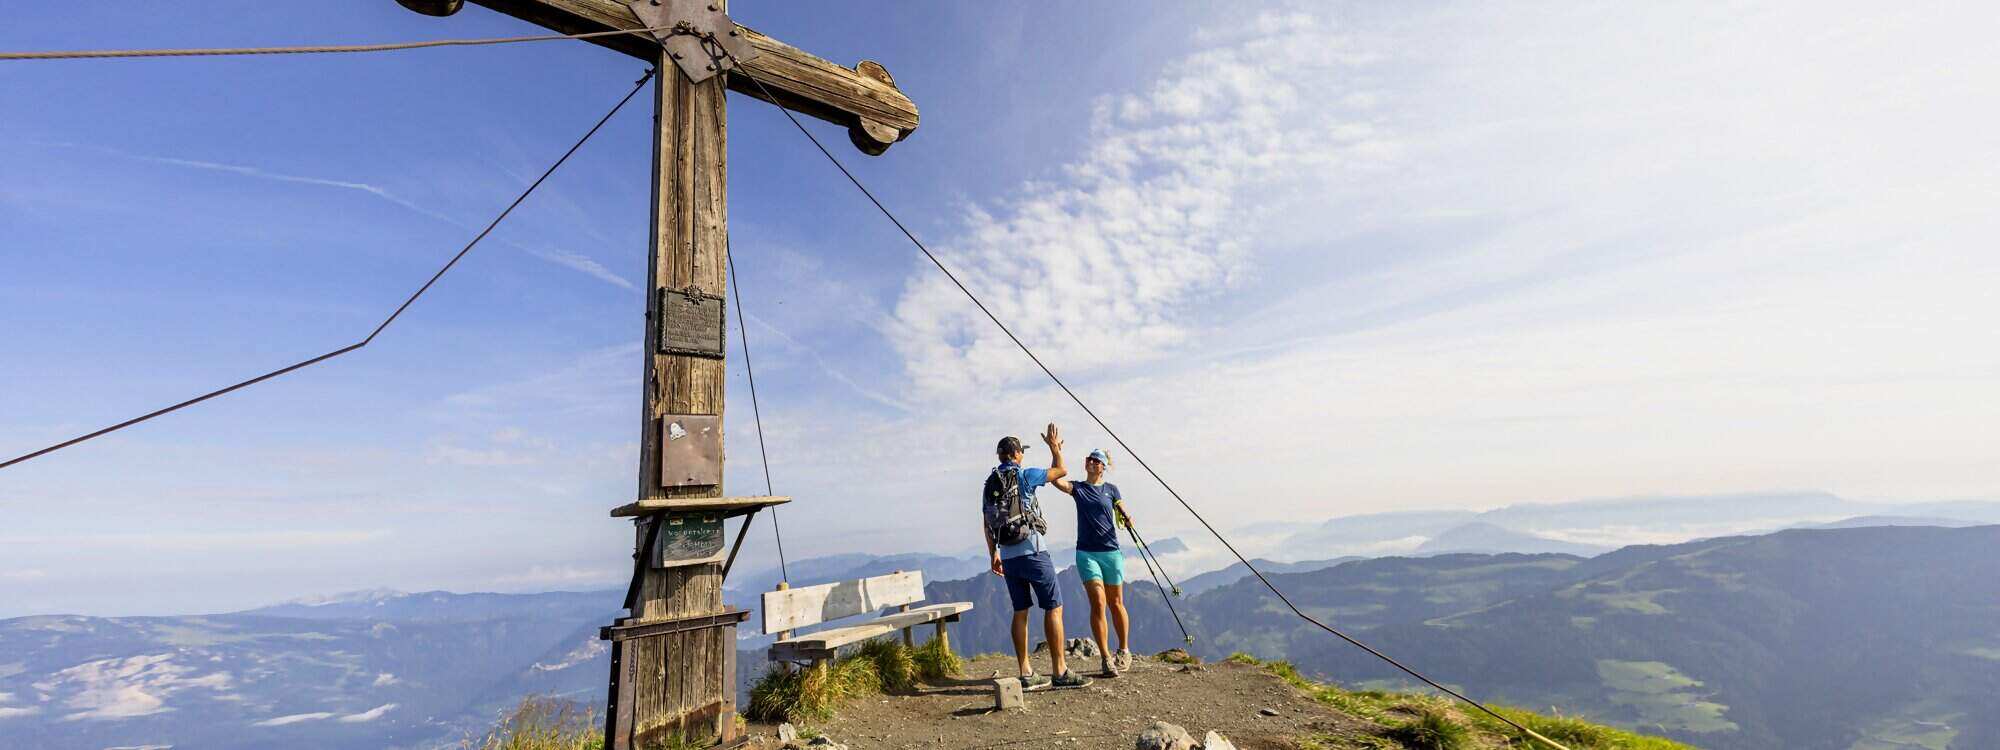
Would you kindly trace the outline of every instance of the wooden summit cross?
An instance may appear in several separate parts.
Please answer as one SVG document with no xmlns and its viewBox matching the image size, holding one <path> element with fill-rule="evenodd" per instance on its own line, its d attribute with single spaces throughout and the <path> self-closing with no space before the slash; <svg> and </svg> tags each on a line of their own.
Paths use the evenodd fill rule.
<svg viewBox="0 0 2000 750">
<path fill-rule="evenodd" d="M 633 580 L 625 603 L 631 613 L 600 633 L 611 642 L 612 671 L 606 721 L 606 747 L 622 750 L 689 740 L 731 746 L 742 742 L 735 711 L 735 627 L 747 613 L 722 606 L 721 583 L 743 540 L 742 530 L 723 558 L 723 520 L 788 501 L 777 497 L 722 498 L 723 316 L 727 249 L 725 88 L 847 127 L 852 142 L 865 153 L 879 154 L 917 128 L 918 110 L 880 65 L 866 60 L 853 69 L 831 63 L 731 22 L 724 0 L 473 0 L 480 5 L 566 34 L 654 28 L 652 32 L 592 37 L 591 42 L 646 60 L 656 67 L 654 171 L 638 501 L 612 510 L 613 517 L 634 517 L 638 539 Z M 397 0 L 408 9 L 434 16 L 452 15 L 464 0 Z"/>
</svg>

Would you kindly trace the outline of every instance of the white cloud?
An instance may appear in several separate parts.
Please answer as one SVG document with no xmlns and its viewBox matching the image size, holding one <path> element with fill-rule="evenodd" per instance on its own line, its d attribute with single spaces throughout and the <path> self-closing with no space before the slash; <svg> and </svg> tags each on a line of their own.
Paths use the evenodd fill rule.
<svg viewBox="0 0 2000 750">
<path fill-rule="evenodd" d="M 282 716 L 253 723 L 252 726 L 267 727 L 283 726 L 303 722 L 324 720 L 332 717 L 336 714 L 328 712 L 311 712 Z"/>
<path fill-rule="evenodd" d="M 524 248 L 531 256 L 573 269 L 627 290 L 637 290 L 636 286 L 621 276 L 611 271 L 595 260 L 580 254 L 556 248 Z"/>
<path fill-rule="evenodd" d="M 183 551 L 256 550 L 345 546 L 369 543 L 389 537 L 393 532 L 383 529 L 368 530 L 198 532 L 73 534 L 38 536 L 0 536 L 0 546 L 86 548 L 109 548 L 133 550 Z"/>
<path fill-rule="evenodd" d="M 391 673 L 383 672 L 385 673 L 379 673 L 372 683 L 372 687 L 383 687 L 398 684 L 402 681 Z"/>
<path fill-rule="evenodd" d="M 509 589 L 542 589 L 550 587 L 585 585 L 606 585 L 618 582 L 622 578 L 630 575 L 630 567 L 624 568 L 566 565 L 534 565 L 523 571 L 501 575 L 492 579 L 492 586 Z"/>
<path fill-rule="evenodd" d="M 41 712 L 41 706 L 10 707 L 4 704 L 14 701 L 15 695 L 10 692 L 0 692 L 0 719 L 5 719 L 35 715 Z"/>
<path fill-rule="evenodd" d="M 944 243 L 952 267 L 1211 519 L 1232 522 L 1427 507 L 1490 507 L 1518 500 L 1814 487 L 1862 497 L 1973 497 L 1998 493 L 1983 447 L 2000 438 L 2000 348 L 1983 345 L 2000 315 L 1998 217 L 1987 204 L 2000 187 L 2000 107 L 1972 90 L 1994 85 L 1983 51 L 1999 17 L 1908 12 L 1870 19 L 1795 2 L 1718 24 L 1715 11 L 1661 4 L 1633 18 L 1621 10 L 1473 6 L 1349 19 L 1277 18 L 1253 40 L 1209 36 L 1143 93 L 1109 100 L 1085 151 L 1060 178 L 972 208 L 961 239 Z M 1063 421 L 1073 450 L 1110 443 L 933 269 L 920 267 L 905 285 L 892 328 L 921 415 L 809 425 L 796 444 L 850 446 L 787 473 L 835 477 L 852 465 L 909 465 L 922 480 L 968 481 L 996 436 Z M 962 515 L 923 491 L 886 490 L 878 500 L 832 493 L 785 508 L 786 522 L 857 535 L 846 544 L 962 544 L 934 533 Z M 1173 504 L 1129 462 L 1113 478 L 1150 508 Z M 895 509 L 893 524 L 856 521 L 855 506 Z"/>
<path fill-rule="evenodd" d="M 157 654 L 91 661 L 59 671 L 34 684 L 37 691 L 58 697 L 64 707 L 77 710 L 64 716 L 65 721 L 125 719 L 173 710 L 165 701 L 175 694 L 194 689 L 206 689 L 218 696 L 226 696 L 233 679 L 227 671 L 196 675 L 197 668 L 175 662 L 174 654 Z"/>
<path fill-rule="evenodd" d="M 388 703 L 363 712 L 342 716 L 337 720 L 343 723 L 361 723 L 372 722 L 380 718 L 390 711 L 396 708 L 398 704 L 394 703 Z"/>
<path fill-rule="evenodd" d="M 33 568 L 0 570 L 0 580 L 6 580 L 18 582 L 36 581 L 47 578 L 48 574 L 45 570 Z"/>
<path fill-rule="evenodd" d="M 77 147 L 132 160 L 238 175 L 256 179 L 356 191 L 370 195 L 425 217 L 471 231 L 485 228 L 484 224 L 474 225 L 410 200 L 381 186 L 363 182 L 282 173 L 252 166 L 191 159 L 131 153 L 105 147 L 62 143 L 53 145 Z M 488 237 L 494 241 L 512 246 L 538 259 L 572 269 L 627 290 L 637 289 L 631 282 L 612 272 L 591 258 L 577 253 L 553 247 L 532 248 L 508 239 Z"/>
<path fill-rule="evenodd" d="M 1186 342 L 1201 304 L 1229 304 L 1223 295 L 1250 272 L 1248 240 L 1263 196 L 1301 176 L 1347 164 L 1377 162 L 1397 148 L 1379 132 L 1352 81 L 1354 69 L 1374 58 L 1325 20 L 1309 14 L 1266 14 L 1236 35 L 1211 37 L 1200 51 L 1170 65 L 1149 91 L 1100 101 L 1087 152 L 1064 168 L 1060 180 L 1029 183 L 993 207 L 973 206 L 957 239 L 940 249 L 945 261 L 1023 339 L 1071 372 L 1111 364 L 1133 365 Z M 1040 374 L 950 283 L 926 264 L 914 271 L 895 310 L 891 333 L 918 391 L 952 396 Z"/>
</svg>

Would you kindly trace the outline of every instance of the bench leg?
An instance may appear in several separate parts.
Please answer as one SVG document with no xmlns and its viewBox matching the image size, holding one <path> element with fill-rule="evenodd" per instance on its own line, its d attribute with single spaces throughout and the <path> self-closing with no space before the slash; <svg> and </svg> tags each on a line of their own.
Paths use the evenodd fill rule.
<svg viewBox="0 0 2000 750">
<path fill-rule="evenodd" d="M 902 629 L 902 639 L 906 648 L 914 648 L 913 633 L 913 628 L 907 627 Z"/>
<path fill-rule="evenodd" d="M 947 622 L 943 620 L 939 620 L 935 624 L 936 629 L 935 638 L 946 652 L 950 653 L 950 646 L 948 638 Z"/>
</svg>

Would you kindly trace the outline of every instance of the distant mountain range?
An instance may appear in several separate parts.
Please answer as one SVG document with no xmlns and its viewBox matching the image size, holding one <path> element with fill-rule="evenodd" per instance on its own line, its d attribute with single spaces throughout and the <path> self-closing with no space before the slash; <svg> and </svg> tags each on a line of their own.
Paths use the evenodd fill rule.
<svg viewBox="0 0 2000 750">
<path fill-rule="evenodd" d="M 1283 560 L 1327 559 L 1342 556 L 1428 555 L 1461 552 L 1548 552 L 1588 556 L 1634 544 L 1659 544 L 1832 524 L 1851 527 L 1897 525 L 1963 526 L 2000 523 L 2000 503 L 1980 501 L 1885 503 L 1849 500 L 1823 491 L 1726 495 L 1637 497 L 1540 504 L 1519 504 L 1488 511 L 1414 511 L 1336 517 L 1314 525 L 1296 529 L 1264 555 Z M 1245 527 L 1245 531 L 1268 537 L 1283 526 L 1266 523 Z"/>
<path fill-rule="evenodd" d="M 1588 559 L 1564 555 L 1465 555 L 1367 560 L 1273 579 L 1314 613 L 1476 695 L 1538 708 L 1553 706 L 1611 723 L 1642 727 L 1713 750 L 1765 748 L 1837 748 L 1864 750 L 2000 747 L 2000 558 L 2000 526 L 1966 528 L 1892 527 L 1786 531 L 1762 536 L 1720 538 L 1667 546 L 1635 546 Z M 1351 684 L 1406 685 L 1401 673 L 1275 609 L 1255 581 L 1240 581 L 1194 598 L 1190 607 L 1209 656 L 1237 649 L 1291 659 L 1309 672 Z"/>
<path fill-rule="evenodd" d="M 1960 503 L 1890 508 L 1811 495 L 1701 501 L 1708 518 L 1659 508 L 1679 500 L 1585 502 L 1568 522 L 1555 506 L 1526 506 L 1483 513 L 1404 513 L 1348 518 L 1294 530 L 1283 561 L 1256 561 L 1301 607 L 1481 696 L 1663 732 L 1715 750 L 1774 748 L 2000 748 L 2000 683 L 2000 527 L 1952 528 L 2000 518 L 1995 503 Z M 500 710 L 533 693 L 600 703 L 608 657 L 595 631 L 618 615 L 616 590 L 512 595 L 364 591 L 218 615 L 118 618 L 39 616 L 0 621 L 0 747 L 73 748 L 144 747 L 359 749 L 444 747 L 488 728 Z M 1237 650 L 1294 661 L 1316 676 L 1352 684 L 1402 685 L 1397 674 L 1290 615 L 1239 565 L 1186 576 L 1176 608 L 1202 654 L 1215 659 Z M 924 569 L 931 600 L 973 600 L 977 608 L 952 633 L 961 652 L 1007 651 L 1006 596 L 980 555 L 847 555 L 791 562 L 795 585 Z M 1184 645 L 1164 597 L 1134 561 L 1128 594 L 1137 651 Z M 1602 551 L 1595 541 L 1635 533 L 1668 536 L 1745 523 L 1789 531 Z M 734 576 L 725 598 L 749 607 L 776 582 L 776 572 L 745 570 Z M 762 643 L 753 619 L 741 643 L 738 679 L 746 683 L 762 670 Z M 1063 574 L 1070 637 L 1087 637 L 1082 588 Z M 1404 557 L 1311 556 L 1332 548 L 1379 548 L 1386 539 L 1408 548 Z M 1178 540 L 1161 539 L 1154 548 L 1186 549 Z"/>
</svg>

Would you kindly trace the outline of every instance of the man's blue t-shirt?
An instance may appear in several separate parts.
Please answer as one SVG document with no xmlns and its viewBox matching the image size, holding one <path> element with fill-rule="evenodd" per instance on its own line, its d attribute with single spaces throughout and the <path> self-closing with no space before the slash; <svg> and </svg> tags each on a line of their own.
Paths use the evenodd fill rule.
<svg viewBox="0 0 2000 750">
<path fill-rule="evenodd" d="M 1047 482 L 1047 470 L 1042 468 L 1020 467 L 1018 472 L 1019 490 L 1024 508 L 1036 504 L 1035 490 Z M 1002 560 L 1048 550 L 1041 534 L 1031 532 L 1029 538 L 1018 544 L 999 545 L 998 550 Z M 1004 463 L 996 469 L 1003 469 L 1014 464 Z"/>
<path fill-rule="evenodd" d="M 1074 498 L 1077 507 L 1078 529 L 1078 539 L 1076 547 L 1079 551 L 1094 552 L 1116 551 L 1120 548 L 1116 532 L 1114 504 L 1122 498 L 1116 485 L 1109 483 L 1091 484 L 1087 482 L 1076 482 L 1072 484 Z"/>
</svg>

